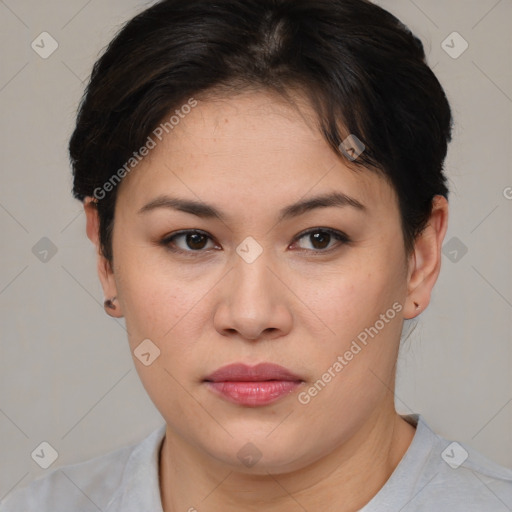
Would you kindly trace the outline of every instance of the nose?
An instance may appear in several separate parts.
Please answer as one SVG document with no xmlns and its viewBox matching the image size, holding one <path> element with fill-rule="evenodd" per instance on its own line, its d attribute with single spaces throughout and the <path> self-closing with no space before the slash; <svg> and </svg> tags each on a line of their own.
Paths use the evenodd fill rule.
<svg viewBox="0 0 512 512">
<path fill-rule="evenodd" d="M 220 292 L 214 316 L 214 324 L 217 331 L 222 335 L 247 340 L 273 339 L 287 335 L 291 329 L 293 320 L 289 300 L 292 295 L 286 286 L 286 277 L 270 267 L 270 258 L 266 258 L 265 252 L 250 264 L 236 254 L 234 267 L 225 277 L 220 284 Z"/>
</svg>

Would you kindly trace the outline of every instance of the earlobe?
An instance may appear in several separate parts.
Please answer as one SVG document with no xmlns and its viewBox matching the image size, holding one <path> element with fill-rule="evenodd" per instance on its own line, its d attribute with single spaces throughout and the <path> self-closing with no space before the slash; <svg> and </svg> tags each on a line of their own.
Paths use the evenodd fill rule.
<svg viewBox="0 0 512 512">
<path fill-rule="evenodd" d="M 429 304 L 432 290 L 440 273 L 442 255 L 441 251 L 448 224 L 448 203 L 445 197 L 438 195 L 434 197 L 430 218 L 424 230 L 416 239 L 414 250 L 409 263 L 408 291 L 406 303 L 404 309 L 404 318 L 408 319 L 413 318 L 426 308 Z"/>
<path fill-rule="evenodd" d="M 113 297 L 110 299 L 108 299 L 104 301 L 104 308 L 106 312 L 109 316 L 115 317 L 119 317 L 114 313 L 118 308 L 117 304 L 116 306 L 117 297 Z"/>
<path fill-rule="evenodd" d="M 98 273 L 102 286 L 104 294 L 104 309 L 109 316 L 119 318 L 123 316 L 119 302 L 117 299 L 117 288 L 114 273 L 110 263 L 103 255 L 99 254 L 98 257 Z"/>
</svg>

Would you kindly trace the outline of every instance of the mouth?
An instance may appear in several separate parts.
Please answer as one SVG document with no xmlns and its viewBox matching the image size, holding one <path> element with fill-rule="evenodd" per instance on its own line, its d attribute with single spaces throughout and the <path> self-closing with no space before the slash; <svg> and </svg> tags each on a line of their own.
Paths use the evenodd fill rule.
<svg viewBox="0 0 512 512">
<path fill-rule="evenodd" d="M 250 366 L 240 363 L 235 363 L 220 368 L 204 379 L 205 383 L 212 392 L 230 402 L 245 406 L 254 407 L 270 404 L 291 393 L 304 383 L 303 379 L 284 367 L 270 363 L 261 363 L 255 366 Z"/>
</svg>

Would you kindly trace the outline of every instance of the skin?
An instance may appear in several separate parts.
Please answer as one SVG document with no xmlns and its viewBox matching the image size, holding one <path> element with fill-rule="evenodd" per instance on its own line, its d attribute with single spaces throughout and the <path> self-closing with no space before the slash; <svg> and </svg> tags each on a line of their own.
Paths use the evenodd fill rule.
<svg viewBox="0 0 512 512">
<path fill-rule="evenodd" d="M 414 317 L 426 308 L 440 270 L 442 242 L 447 229 L 448 209 L 447 199 L 436 195 L 429 224 L 417 240 L 412 255 L 405 254 L 396 194 L 386 181 L 371 171 L 353 172 L 342 157 L 333 153 L 314 125 L 315 114 L 304 100 L 299 111 L 267 92 L 251 92 L 225 99 L 201 101 L 120 184 L 113 235 L 113 266 L 100 254 L 97 211 L 86 199 L 87 234 L 98 250 L 98 271 L 106 299 L 117 295 L 117 308 L 111 315 L 126 318 L 131 353 L 147 337 L 160 349 L 160 356 L 148 367 L 134 357 L 134 362 L 145 389 L 168 424 L 160 455 L 160 485 L 164 511 L 294 511 L 299 510 L 356 511 L 368 502 L 386 482 L 411 443 L 416 430 L 396 413 L 394 406 L 395 369 L 403 320 Z M 251 408 L 228 402 L 211 392 L 202 380 L 214 370 L 231 362 L 254 364 L 265 361 L 281 364 L 304 379 L 300 389 L 267 406 Z M 375 323 L 397 301 L 403 308 L 307 405 L 299 402 L 298 393 L 309 388 L 346 352 L 357 335 Z M 349 206 L 319 208 L 278 223 L 279 210 L 301 199 L 334 190 L 342 192 L 366 205 L 365 213 Z M 215 205 L 225 218 L 202 218 L 164 207 L 139 215 L 138 210 L 162 193 Z M 170 234 L 188 229 L 205 231 L 210 238 L 191 241 L 184 236 L 173 242 L 189 256 L 172 252 L 159 243 Z M 322 245 L 307 235 L 297 240 L 296 236 L 314 227 L 343 231 L 352 241 L 346 245 L 331 237 Z M 264 251 L 253 263 L 247 263 L 235 250 L 248 235 L 254 238 Z M 252 467 L 246 467 L 236 455 L 249 441 L 258 448 L 262 458 Z"/>
</svg>

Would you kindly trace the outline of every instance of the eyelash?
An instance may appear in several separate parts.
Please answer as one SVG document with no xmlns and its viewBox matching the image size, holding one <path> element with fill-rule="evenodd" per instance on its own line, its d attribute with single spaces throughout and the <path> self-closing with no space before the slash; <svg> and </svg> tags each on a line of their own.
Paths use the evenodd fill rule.
<svg viewBox="0 0 512 512">
<path fill-rule="evenodd" d="M 292 242 L 292 244 L 309 235 L 316 233 L 329 234 L 341 244 L 327 249 L 321 249 L 317 250 L 311 249 L 299 249 L 300 252 L 309 252 L 316 255 L 320 255 L 330 253 L 341 245 L 348 245 L 351 243 L 351 239 L 343 232 L 327 228 L 313 228 L 297 235 Z M 175 233 L 164 238 L 160 243 L 164 247 L 174 253 L 182 254 L 188 257 L 193 257 L 199 254 L 207 252 L 203 249 L 197 250 L 185 250 L 177 248 L 172 245 L 177 238 L 192 234 L 196 234 L 205 236 L 211 240 L 213 240 L 205 231 L 197 230 L 186 230 Z"/>
</svg>

